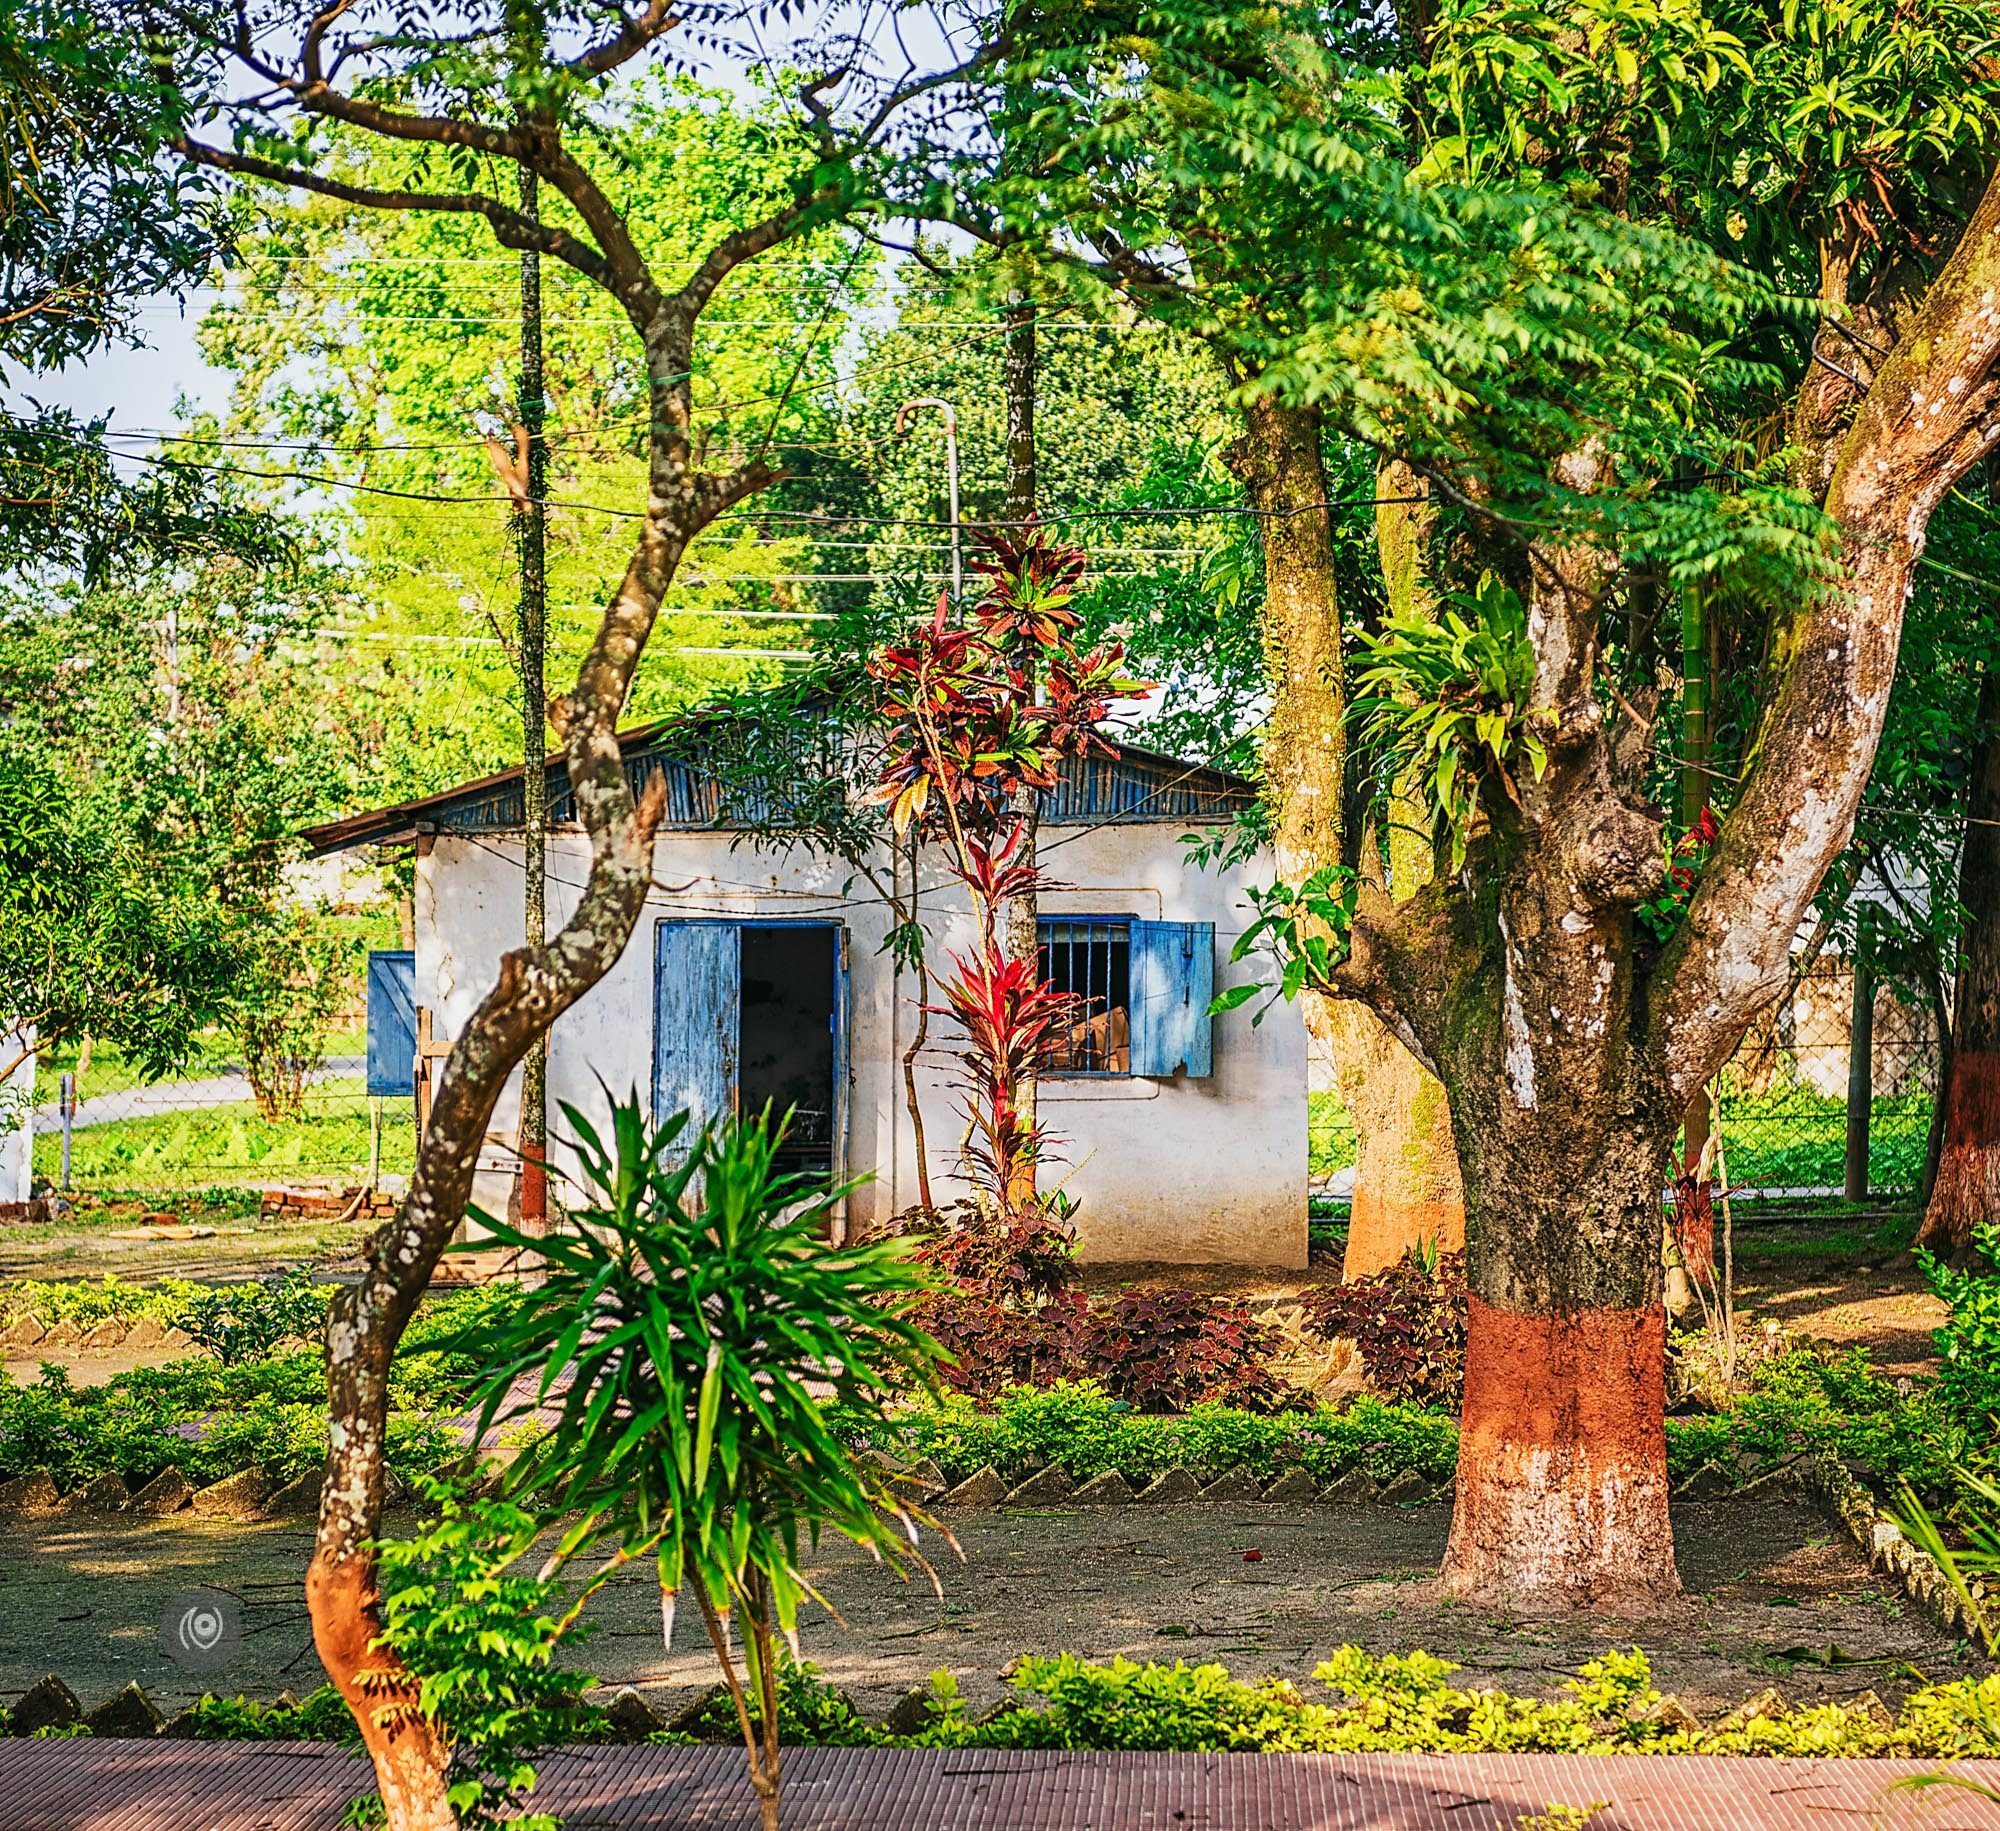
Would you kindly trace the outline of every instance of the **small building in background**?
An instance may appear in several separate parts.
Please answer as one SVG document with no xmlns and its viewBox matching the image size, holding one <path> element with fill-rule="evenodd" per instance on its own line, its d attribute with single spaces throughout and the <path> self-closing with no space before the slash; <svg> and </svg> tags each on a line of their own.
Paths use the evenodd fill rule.
<svg viewBox="0 0 2000 1831">
<path fill-rule="evenodd" d="M 33 1111 L 36 1063 L 33 1032 L 23 1033 L 0 1028 L 0 1204 L 27 1203 L 33 1194 Z"/>
<path fill-rule="evenodd" d="M 666 777 L 667 811 L 655 844 L 652 892 L 634 939 L 610 974 L 554 1026 L 549 1061 L 551 1168 L 558 1179 L 574 1170 L 560 1102 L 599 1123 L 611 1097 L 639 1090 L 657 1118 L 685 1107 L 699 1120 L 771 1107 L 795 1114 L 789 1152 L 795 1167 L 862 1184 L 847 1200 L 849 1224 L 870 1227 L 919 1202 L 914 1130 L 906 1099 L 905 1056 L 916 1083 L 934 1199 L 941 1205 L 969 1193 L 956 1163 L 966 1128 L 953 1071 L 962 1040 L 950 1018 L 933 1013 L 920 1047 L 918 980 L 888 946 L 893 917 L 884 887 L 903 895 L 908 857 L 869 856 L 867 872 L 771 819 L 769 795 L 747 816 L 685 727 L 662 723 L 623 736 L 626 771 L 636 790 L 657 771 Z M 1209 869 L 1187 861 L 1184 837 L 1228 825 L 1255 793 L 1240 777 L 1121 746 L 1110 756 L 1072 764 L 1042 807 L 1039 849 L 1051 887 L 1039 899 L 1044 976 L 1081 1002 L 1060 1058 L 1040 1083 L 1040 1119 L 1050 1139 L 1041 1183 L 1076 1198 L 1081 1249 L 1091 1260 L 1303 1266 L 1307 1247 L 1307 1088 L 1305 1028 L 1295 1007 L 1209 1015 L 1215 992 L 1256 975 L 1228 958 L 1247 917 L 1246 886 L 1270 879 L 1268 858 Z M 370 1086 L 390 1086 L 422 1033 L 442 1044 L 459 1032 L 523 933 L 522 772 L 517 769 L 428 798 L 351 817 L 305 835 L 315 854 L 405 846 L 415 854 L 414 947 L 375 966 Z M 549 763 L 548 917 L 551 934 L 576 904 L 589 857 L 560 760 Z M 965 893 L 925 861 L 920 904 L 933 974 L 974 939 Z M 489 1210 L 509 1202 L 518 1129 L 518 1074 L 497 1109 L 477 1201 Z"/>
</svg>

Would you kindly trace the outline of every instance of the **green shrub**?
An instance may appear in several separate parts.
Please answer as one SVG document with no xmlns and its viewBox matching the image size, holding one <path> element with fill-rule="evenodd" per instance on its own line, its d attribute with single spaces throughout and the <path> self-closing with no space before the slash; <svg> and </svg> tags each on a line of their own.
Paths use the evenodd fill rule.
<svg viewBox="0 0 2000 1831">
<path fill-rule="evenodd" d="M 1004 1389 L 991 1409 L 958 1395 L 910 1406 L 880 1425 L 849 1427 L 860 1443 L 913 1459 L 932 1458 L 953 1482 L 988 1464 L 1010 1479 L 1054 1463 L 1080 1481 L 1113 1469 L 1138 1482 L 1179 1464 L 1211 1479 L 1239 1466 L 1273 1474 L 1295 1466 L 1327 1481 L 1356 1466 L 1382 1478 L 1413 1468 L 1432 1481 L 1447 1480 L 1455 1468 L 1457 1423 L 1446 1413 L 1362 1397 L 1340 1411 L 1328 1406 L 1268 1416 L 1204 1402 L 1175 1417 L 1139 1413 L 1092 1382 L 1059 1382 L 1047 1387 L 1015 1386 Z"/>
<path fill-rule="evenodd" d="M 308 1270 L 296 1268 L 257 1280 L 201 1289 L 177 1317 L 178 1326 L 198 1345 L 213 1353 L 225 1366 L 268 1354 L 286 1339 L 317 1337 L 323 1332 L 330 1292 L 320 1286 Z"/>
<path fill-rule="evenodd" d="M 2000 1261 L 2000 1228 L 1986 1222 L 1975 1229 L 1975 1242 L 1985 1263 L 1956 1270 L 1925 1250 L 1918 1255 L 1929 1288 L 1951 1311 L 1949 1322 L 1932 1337 L 1942 1358 L 1937 1390 L 1951 1405 L 1967 1415 L 1982 1420 L 1989 1435 L 2000 1428 L 2000 1277 L 1993 1269 Z"/>
<path fill-rule="evenodd" d="M 147 1317 L 170 1327 L 206 1287 L 191 1280 L 169 1278 L 147 1285 L 133 1285 L 108 1275 L 101 1281 L 48 1282 L 29 1280 L 0 1283 L 0 1323 L 31 1315 L 47 1325 L 70 1321 L 85 1329 L 110 1319 L 128 1323 Z"/>
<path fill-rule="evenodd" d="M 450 1751 L 449 1796 L 462 1825 L 510 1824 L 518 1831 L 556 1831 L 557 1819 L 520 1810 L 537 1783 L 531 1755 L 595 1725 L 582 1719 L 577 1699 L 596 1680 L 556 1662 L 591 1632 L 560 1583 L 517 1570 L 541 1528 L 535 1516 L 500 1500 L 465 1500 L 433 1481 L 424 1490 L 436 1512 L 413 1537 L 378 1544 L 383 1632 L 377 1644 L 392 1650 L 419 1682 L 419 1709 L 442 1726 Z"/>
<path fill-rule="evenodd" d="M 191 1738 L 201 1740 L 272 1741 L 304 1740 L 337 1742 L 358 1748 L 361 1739 L 352 1714 L 337 1689 L 328 1681 L 296 1703 L 266 1703 L 240 1696 L 225 1698 L 207 1693 L 192 1707 Z"/>
<path fill-rule="evenodd" d="M 1287 1680 L 1238 1681 L 1219 1665 L 1092 1663 L 1070 1654 L 1020 1661 L 1011 1682 L 1023 1701 L 978 1724 L 968 1723 L 949 1684 L 938 1691 L 939 1719 L 917 1740 L 931 1745 L 970 1747 L 1298 1752 L 1525 1752 L 1927 1757 L 2000 1753 L 1992 1716 L 2000 1679 L 1966 1680 L 1918 1692 L 1893 1724 L 1864 1704 L 1823 1704 L 1689 1728 L 1678 1711 L 1667 1721 L 1644 1654 L 1612 1651 L 1578 1669 L 1553 1700 L 1518 1696 L 1494 1688 L 1464 1689 L 1450 1682 L 1458 1667 L 1425 1653 L 1379 1656 L 1343 1646 L 1313 1674 L 1332 1694 L 1330 1701 L 1311 1700 Z"/>
<path fill-rule="evenodd" d="M 850 1698 L 821 1678 L 812 1663 L 795 1661 L 786 1651 L 780 1653 L 775 1664 L 780 1746 L 865 1746 L 886 1741 L 857 1712 Z M 739 1720 L 725 1688 L 717 1686 L 686 1731 L 663 1731 L 648 1739 L 663 1744 L 736 1742 L 740 1734 Z M 761 1699 L 751 1699 L 753 1723 L 762 1724 Z"/>
</svg>

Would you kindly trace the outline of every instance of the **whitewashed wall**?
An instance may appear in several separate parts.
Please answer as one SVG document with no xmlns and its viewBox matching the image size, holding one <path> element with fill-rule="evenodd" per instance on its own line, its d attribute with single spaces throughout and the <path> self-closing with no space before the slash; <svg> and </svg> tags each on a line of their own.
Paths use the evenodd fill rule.
<svg viewBox="0 0 2000 1831">
<path fill-rule="evenodd" d="M 1255 1026 L 1248 1006 L 1214 1019 L 1214 1074 L 1200 1079 L 1045 1080 L 1040 1111 L 1058 1159 L 1042 1176 L 1079 1198 L 1082 1249 L 1090 1259 L 1299 1266 L 1305 1264 L 1307 1196 L 1306 1034 L 1295 1008 L 1280 1006 Z M 667 833 L 655 847 L 655 891 L 638 934 L 613 972 L 556 1026 L 550 1053 L 551 1116 L 563 1100 L 596 1118 L 612 1093 L 649 1092 L 652 1068 L 654 930 L 659 919 L 789 917 L 846 923 L 852 980 L 848 1173 L 873 1178 L 850 1205 L 856 1220 L 872 1220 L 917 1202 L 913 1136 L 902 1094 L 900 1060 L 917 1024 L 912 976 L 897 976 L 880 948 L 890 922 L 884 907 L 846 865 L 797 847 L 768 852 L 716 834 Z M 1217 990 L 1249 976 L 1227 958 L 1247 915 L 1243 889 L 1256 871 L 1202 872 L 1182 864 L 1181 823 L 1045 829 L 1047 871 L 1064 887 L 1044 895 L 1044 915 L 1113 915 L 1215 923 Z M 456 1035 L 522 930 L 522 863 L 518 837 L 438 838 L 419 865 L 416 892 L 416 983 L 440 1036 Z M 954 1027 L 936 1016 L 918 1069 L 934 1192 L 941 1201 L 963 1191 L 951 1174 L 962 1125 L 950 1080 Z M 573 907 L 587 855 L 581 834 L 551 835 L 548 897 L 551 926 Z M 925 895 L 934 963 L 972 938 L 962 892 L 940 886 Z M 495 1115 L 496 1140 L 511 1140 L 518 1122 L 517 1082 Z M 482 1205 L 505 1204 L 504 1179 L 483 1179 Z"/>
<path fill-rule="evenodd" d="M 35 1057 L 29 1053 L 6 1082 L 0 1084 L 0 1202 L 27 1202 L 32 1193 L 33 1096 L 35 1081 Z M 32 1036 L 0 1030 L 0 1068 L 5 1066 Z"/>
</svg>

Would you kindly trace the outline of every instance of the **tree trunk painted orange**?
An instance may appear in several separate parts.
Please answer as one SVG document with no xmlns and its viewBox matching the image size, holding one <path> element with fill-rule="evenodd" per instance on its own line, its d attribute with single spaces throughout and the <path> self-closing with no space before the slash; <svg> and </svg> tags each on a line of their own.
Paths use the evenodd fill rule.
<svg viewBox="0 0 2000 1831">
<path fill-rule="evenodd" d="M 2000 1220 L 2000 670 L 1989 666 L 1982 679 L 1978 708 L 1978 727 L 1958 894 L 1971 919 L 1961 943 L 1945 1089 L 1945 1127 L 1936 1178 L 1916 1243 L 1944 1256 L 1962 1256 L 1971 1249 L 1976 1225 Z"/>
<path fill-rule="evenodd" d="M 321 1547 L 309 1567 L 305 1585 L 317 1653 L 355 1719 L 372 1760 L 390 1831 L 457 1831 L 459 1820 L 447 1794 L 450 1753 L 437 1724 L 419 1710 L 417 1681 L 391 1652 L 370 1650 L 370 1641 L 380 1631 L 370 1558 L 338 1559 Z"/>
<path fill-rule="evenodd" d="M 1372 1011 L 1354 1002 L 1316 1001 L 1323 1004 L 1325 1032 L 1332 1051 L 1339 1093 L 1353 1120 L 1358 1142 L 1351 1215 L 1341 1276 L 1349 1280 L 1370 1275 L 1401 1260 L 1413 1247 L 1433 1243 L 1441 1253 L 1462 1250 L 1465 1238 L 1464 1202 L 1449 1106 L 1442 1084 L 1426 1072 Z"/>
<path fill-rule="evenodd" d="M 1617 1613 L 1652 1613 L 1679 1591 L 1667 1511 L 1668 1484 L 1664 1431 L 1665 1315 L 1659 1306 L 1538 1315 L 1495 1308 L 1475 1295 L 1470 1301 L 1457 1496 L 1444 1576 L 1446 1592 L 1469 1601 L 1530 1612 L 1583 1609 Z"/>
<path fill-rule="evenodd" d="M 1952 1054 L 1946 1092 L 1945 1135 L 1935 1184 L 1916 1243 L 1944 1257 L 1962 1255 L 1971 1249 L 1976 1225 L 2000 1221 L 2000 1051 L 1959 1049 Z"/>
</svg>

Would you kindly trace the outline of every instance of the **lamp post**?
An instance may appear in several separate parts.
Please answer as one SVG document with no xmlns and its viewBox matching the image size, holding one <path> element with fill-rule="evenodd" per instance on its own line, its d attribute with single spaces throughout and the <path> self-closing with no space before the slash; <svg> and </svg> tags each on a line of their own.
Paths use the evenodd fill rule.
<svg viewBox="0 0 2000 1831">
<path fill-rule="evenodd" d="M 950 403 L 935 397 L 917 397 L 902 404 L 898 409 L 895 424 L 895 436 L 899 439 L 907 437 L 909 418 L 916 409 L 936 409 L 941 418 L 946 442 L 952 564 L 952 596 L 955 604 L 962 598 L 962 566 L 957 428 L 956 411 Z"/>
</svg>

